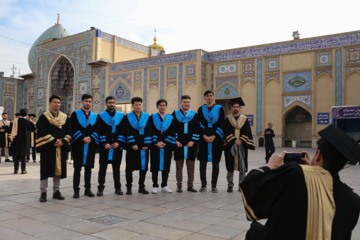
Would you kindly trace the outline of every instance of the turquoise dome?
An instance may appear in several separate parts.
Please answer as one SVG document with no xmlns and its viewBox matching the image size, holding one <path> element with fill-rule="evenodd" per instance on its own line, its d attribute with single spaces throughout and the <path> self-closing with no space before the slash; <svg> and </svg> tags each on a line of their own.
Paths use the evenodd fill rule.
<svg viewBox="0 0 360 240">
<path fill-rule="evenodd" d="M 63 38 L 69 36 L 71 36 L 61 24 L 55 24 L 55 25 L 46 30 L 43 34 L 39 36 L 32 46 L 29 52 L 28 61 L 29 66 L 32 72 L 35 72 L 36 61 L 35 56 L 36 46 L 41 44 L 46 40 L 52 38 Z"/>
</svg>

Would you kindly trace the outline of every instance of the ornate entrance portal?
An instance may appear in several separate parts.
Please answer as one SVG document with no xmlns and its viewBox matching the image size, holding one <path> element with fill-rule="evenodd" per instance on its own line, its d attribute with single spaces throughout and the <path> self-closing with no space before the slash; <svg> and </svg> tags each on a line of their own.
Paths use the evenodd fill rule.
<svg viewBox="0 0 360 240">
<path fill-rule="evenodd" d="M 285 117 L 285 135 L 284 142 L 285 146 L 289 147 L 292 145 L 292 141 L 297 141 L 297 147 L 311 147 L 312 125 L 312 118 L 309 112 L 299 106 L 295 106 Z"/>
<path fill-rule="evenodd" d="M 73 101 L 74 79 L 74 69 L 71 63 L 65 57 L 61 57 L 54 66 L 50 76 L 50 96 L 55 94 L 61 98 L 61 111 L 65 113 L 71 114 L 73 110 Z"/>
</svg>

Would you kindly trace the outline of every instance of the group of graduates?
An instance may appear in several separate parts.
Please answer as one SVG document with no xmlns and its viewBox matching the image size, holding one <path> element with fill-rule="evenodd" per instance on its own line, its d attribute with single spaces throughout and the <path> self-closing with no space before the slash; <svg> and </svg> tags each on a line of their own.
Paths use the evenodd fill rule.
<svg viewBox="0 0 360 240">
<path fill-rule="evenodd" d="M 217 192 L 217 183 L 222 152 L 224 149 L 226 162 L 228 186 L 227 192 L 232 192 L 234 184 L 234 170 L 240 171 L 239 186 L 244 177 L 247 170 L 247 149 L 255 149 L 249 122 L 245 116 L 240 114 L 240 110 L 244 103 L 240 97 L 232 100 L 232 114 L 225 118 L 225 112 L 223 107 L 214 103 L 214 93 L 209 90 L 204 93 L 205 104 L 196 112 L 190 109 L 191 97 L 187 95 L 181 97 L 181 108 L 170 114 L 166 113 L 167 103 L 165 99 L 158 100 L 156 105 L 159 112 L 151 115 L 142 111 L 143 100 L 139 97 L 132 98 L 131 102 L 133 111 L 126 114 L 115 109 L 115 98 L 110 96 L 105 99 L 106 110 L 98 114 L 91 112 L 92 96 L 87 94 L 82 96 L 82 108 L 73 112 L 69 118 L 59 110 L 61 99 L 55 95 L 49 98 L 50 111 L 45 112 L 41 115 L 37 124 L 37 131 L 36 150 L 40 152 L 41 166 L 41 202 L 47 201 L 47 179 L 52 176 L 54 180 L 54 191 L 53 198 L 62 200 L 66 198 L 59 191 L 60 179 L 66 177 L 66 166 L 67 152 L 71 150 L 74 170 L 73 181 L 74 198 L 79 198 L 81 171 L 84 167 L 85 195 L 91 197 L 96 196 L 91 190 L 91 176 L 95 161 L 95 154 L 99 148 L 99 167 L 97 196 L 102 196 L 104 192 L 106 172 L 108 164 L 112 164 L 115 194 L 123 195 L 120 179 L 120 165 L 122 161 L 123 148 L 126 150 L 126 195 L 132 195 L 133 171 L 139 171 L 138 193 L 149 194 L 145 187 L 145 180 L 149 164 L 153 183 L 152 193 L 156 194 L 159 190 L 158 173 L 162 174 L 161 192 L 171 193 L 167 183 L 170 170 L 172 155 L 176 163 L 177 192 L 182 192 L 183 166 L 186 161 L 188 177 L 187 192 L 197 192 L 193 185 L 194 179 L 195 159 L 200 160 L 200 169 L 201 187 L 199 191 L 203 192 L 207 190 L 206 168 L 209 161 L 212 165 L 211 192 Z"/>
<path fill-rule="evenodd" d="M 20 112 L 15 114 L 16 118 L 12 121 L 7 120 L 9 115 L 5 112 L 2 113 L 2 119 L 0 122 L 0 148 L 3 152 L 5 157 L 5 162 L 12 162 L 8 157 L 13 156 L 14 168 L 14 174 L 17 174 L 19 169 L 19 162 L 21 162 L 21 173 L 26 175 L 26 162 L 30 162 L 30 152 L 32 156 L 33 162 L 36 162 L 35 140 L 36 138 L 36 122 L 34 121 L 36 116 L 35 114 L 27 114 L 27 109 L 21 109 Z M 1 163 L 2 154 L 0 156 L 0 161 Z"/>
</svg>

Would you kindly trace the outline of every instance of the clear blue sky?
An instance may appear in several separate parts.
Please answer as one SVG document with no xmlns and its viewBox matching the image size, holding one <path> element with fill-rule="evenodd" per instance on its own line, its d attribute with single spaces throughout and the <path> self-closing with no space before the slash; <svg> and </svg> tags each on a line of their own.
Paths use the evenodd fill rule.
<svg viewBox="0 0 360 240">
<path fill-rule="evenodd" d="M 356 0 L 342 1 L 306 0 L 302 1 L 276 0 L 270 1 L 260 0 L 256 1 L 228 0 L 219 1 L 211 0 L 183 0 L 179 1 L 167 0 L 115 0 L 111 1 L 87 0 L 46 0 L 33 1 L 17 0 L 1 0 L 0 7 L 0 34 L 28 43 L 24 44 L 0 37 L 0 71 L 4 71 L 6 77 L 12 73 L 10 69 L 14 63 L 21 74 L 30 72 L 27 62 L 28 52 L 34 41 L 48 28 L 55 24 L 57 19 L 57 13 L 61 13 L 60 22 L 71 34 L 82 32 L 93 26 L 107 32 L 144 45 L 152 44 L 154 26 L 157 28 L 158 43 L 164 46 L 167 53 L 182 51 L 201 48 L 207 51 L 214 51 L 291 40 L 293 31 L 299 30 L 301 38 L 305 38 L 338 33 L 359 30 L 358 9 L 360 5 L 360 1 Z"/>
</svg>

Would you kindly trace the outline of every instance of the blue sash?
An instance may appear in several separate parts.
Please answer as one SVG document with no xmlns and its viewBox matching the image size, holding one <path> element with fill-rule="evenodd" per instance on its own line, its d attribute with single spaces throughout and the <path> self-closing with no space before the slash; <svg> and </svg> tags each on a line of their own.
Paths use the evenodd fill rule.
<svg viewBox="0 0 360 240">
<path fill-rule="evenodd" d="M 193 118 L 195 115 L 195 111 L 191 110 L 186 114 L 186 116 L 182 113 L 180 109 L 179 110 L 175 110 L 175 115 L 178 121 L 182 123 L 184 123 L 184 134 L 188 134 L 188 122 L 190 122 Z M 187 159 L 188 153 L 188 149 L 185 145 L 184 147 L 184 159 Z"/>
<path fill-rule="evenodd" d="M 184 159 L 187 159 L 188 155 L 188 147 L 186 146 L 184 146 Z"/>
<path fill-rule="evenodd" d="M 107 111 L 102 111 L 104 112 L 99 113 L 99 115 L 104 122 L 108 125 L 112 127 L 112 133 L 115 133 L 116 131 L 116 126 L 120 123 L 123 118 L 125 114 L 121 112 L 117 111 L 116 111 L 114 116 L 112 118 L 110 115 Z M 109 148 L 108 159 L 108 160 L 112 161 L 113 159 L 113 150 L 115 150 L 111 148 L 110 150 Z"/>
<path fill-rule="evenodd" d="M 89 118 L 90 119 L 86 119 L 84 111 L 82 109 L 78 109 L 80 110 L 75 111 L 78 121 L 83 128 L 85 128 L 90 124 L 92 127 L 96 122 L 97 117 L 96 113 L 90 111 Z M 83 165 L 86 165 L 87 160 L 87 156 L 88 152 L 89 144 L 84 143 L 83 156 Z"/>
<path fill-rule="evenodd" d="M 212 109 L 209 114 L 207 105 L 203 105 L 202 110 L 204 117 L 206 120 L 208 124 L 208 128 L 212 128 L 212 125 L 216 123 L 218 120 L 220 113 L 220 109 L 223 108 L 221 105 L 214 105 Z M 208 162 L 212 162 L 212 143 L 208 143 Z"/>
<path fill-rule="evenodd" d="M 141 158 L 141 170 L 145 170 L 146 164 L 146 151 L 143 149 L 140 150 Z"/>
<path fill-rule="evenodd" d="M 135 113 L 131 112 L 127 114 L 127 115 L 129 122 L 134 129 L 138 130 L 140 135 L 144 135 L 144 129 L 146 125 L 150 115 L 147 113 L 143 112 L 141 113 L 139 121 L 138 121 L 136 116 Z"/>
<path fill-rule="evenodd" d="M 153 114 L 152 116 L 154 124 L 157 130 L 158 130 L 162 133 L 168 129 L 170 127 L 173 117 L 172 115 L 166 114 L 165 117 L 162 122 L 161 122 L 159 114 Z M 164 170 L 164 148 L 161 148 L 160 151 L 160 165 L 159 170 L 162 171 Z"/>
</svg>

